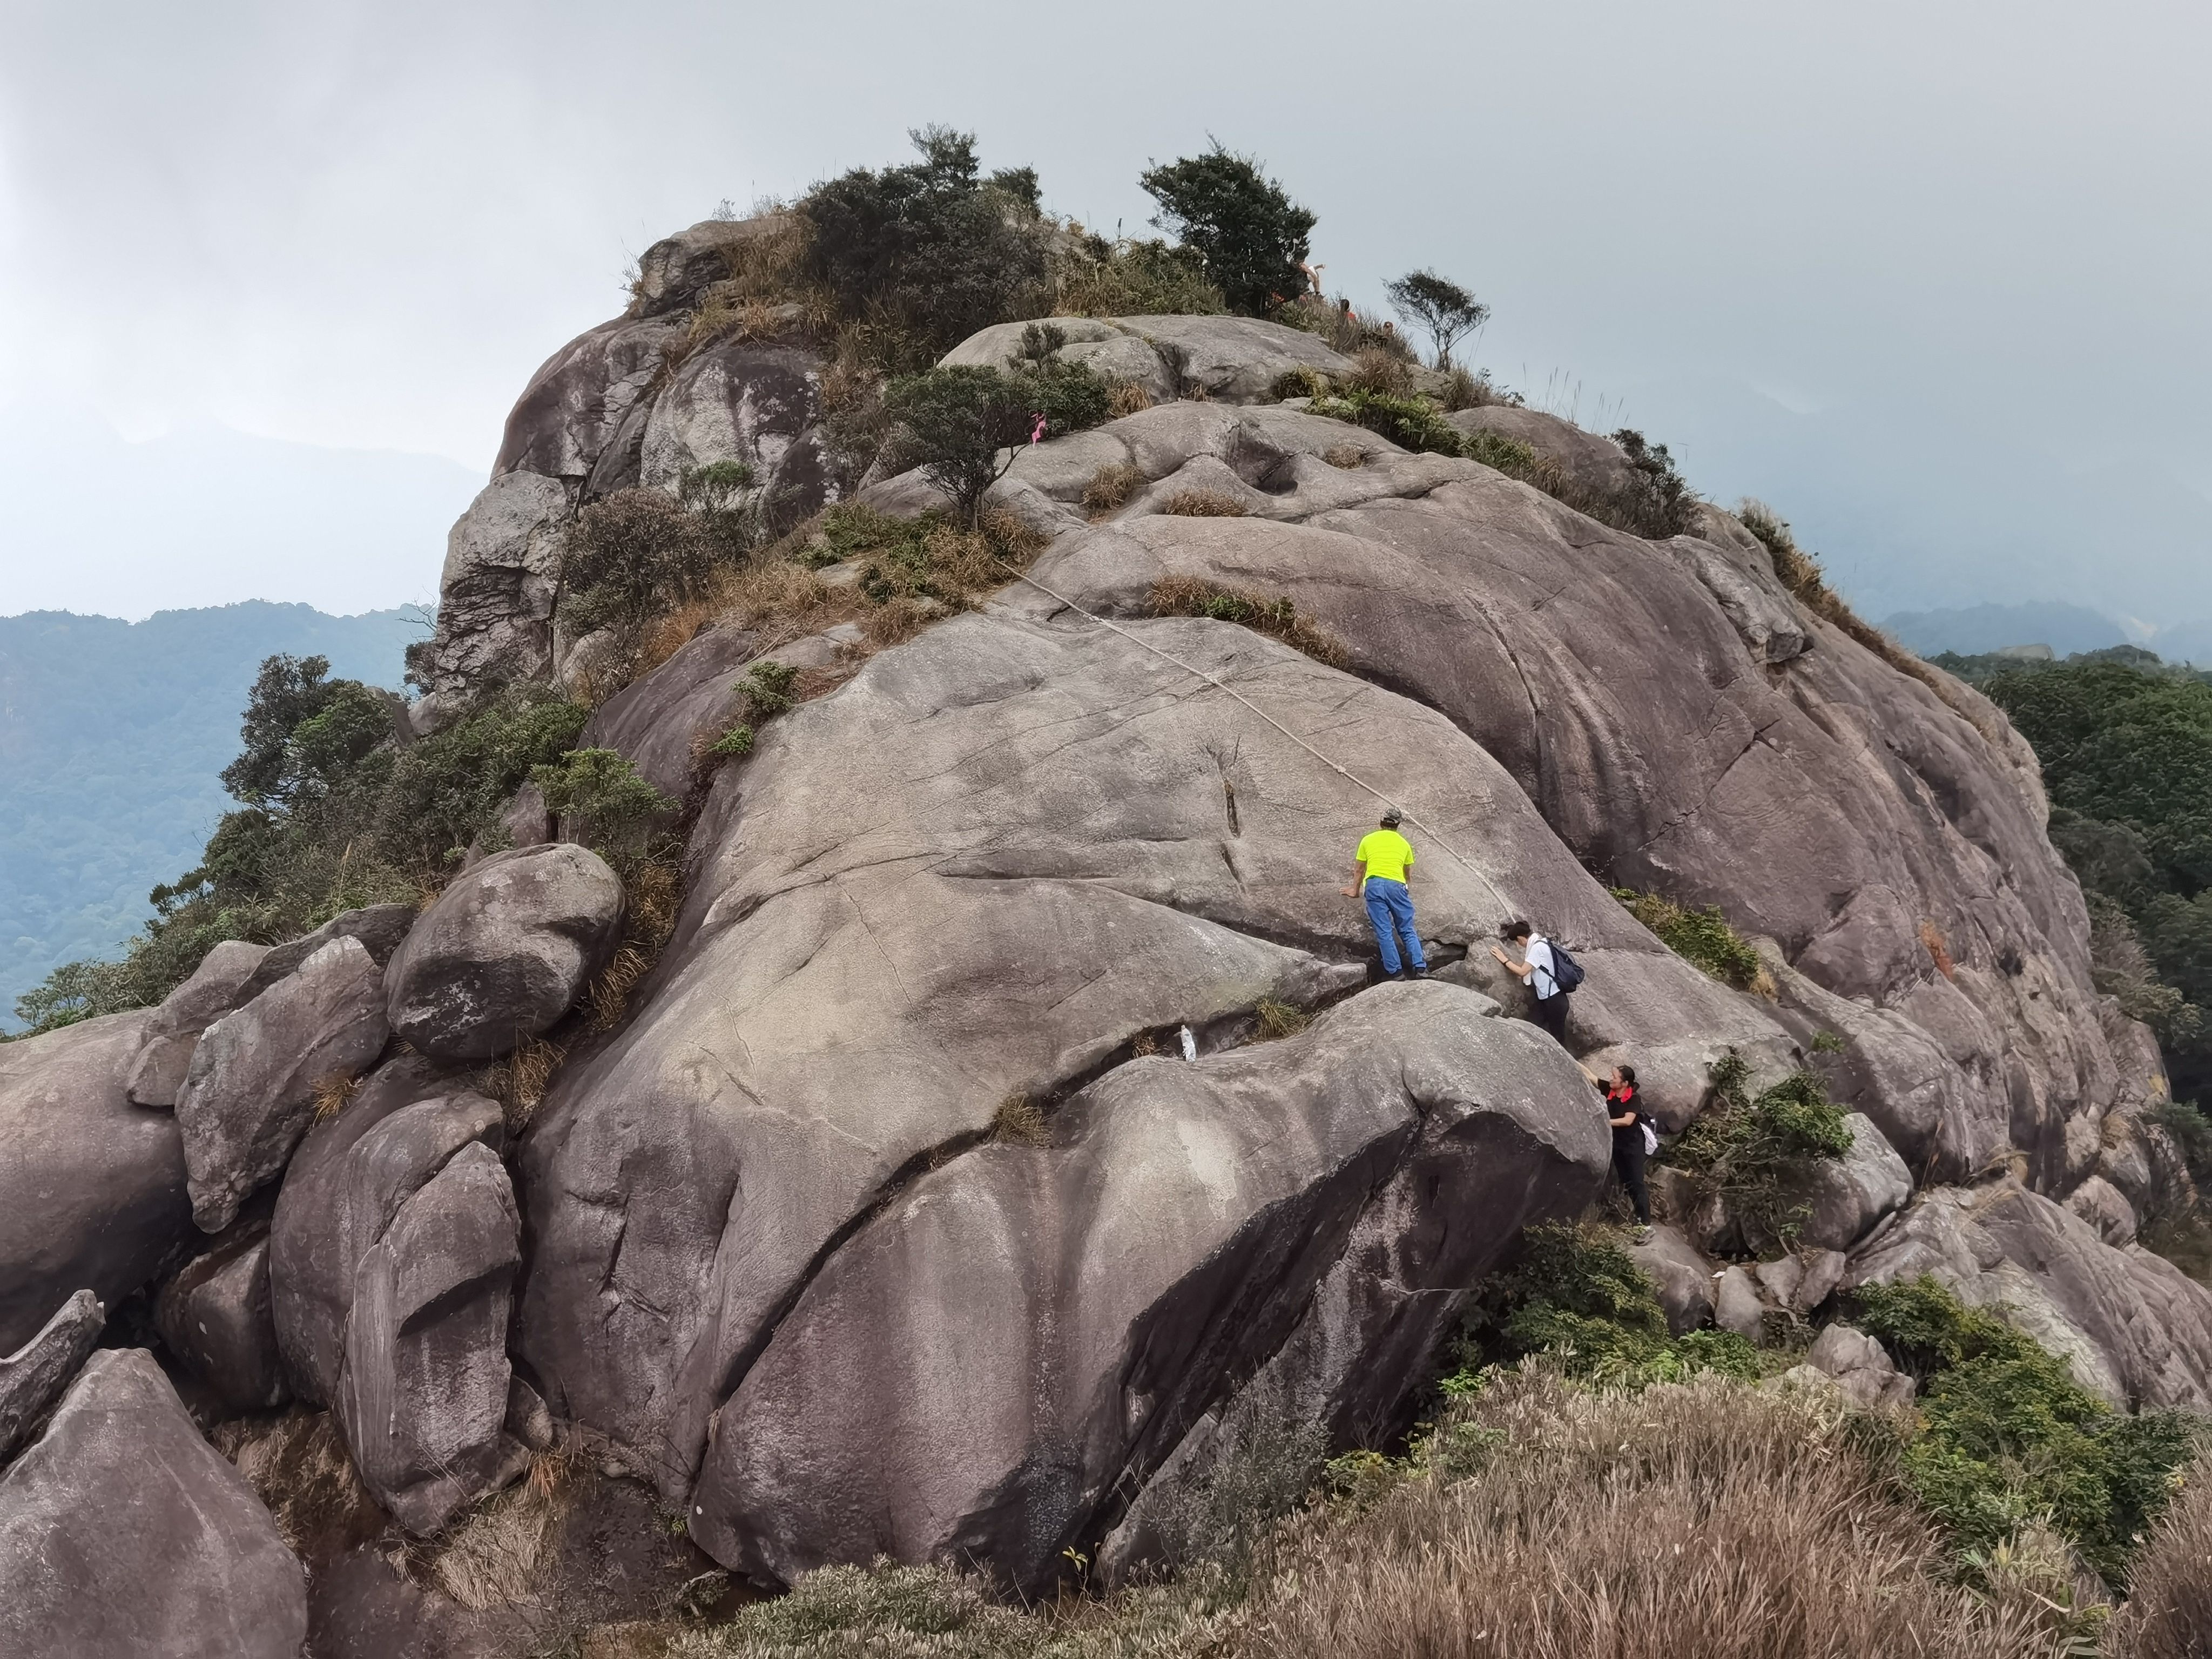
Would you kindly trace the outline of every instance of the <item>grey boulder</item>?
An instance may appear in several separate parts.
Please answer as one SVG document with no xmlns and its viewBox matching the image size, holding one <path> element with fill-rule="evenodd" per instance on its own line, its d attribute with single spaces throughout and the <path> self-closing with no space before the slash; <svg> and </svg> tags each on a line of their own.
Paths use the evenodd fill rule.
<svg viewBox="0 0 2212 1659">
<path fill-rule="evenodd" d="M 456 878 L 422 916 L 389 965 L 387 997 L 391 1028 L 421 1053 L 449 1063 L 497 1057 L 556 1024 L 574 1005 L 617 944 L 623 911 L 622 881 L 597 854 L 572 842 L 510 850 L 485 859 Z"/>
<path fill-rule="evenodd" d="M 460 1149 L 478 1141 L 497 1151 L 504 1140 L 499 1103 L 436 1079 L 420 1057 L 408 1056 L 388 1064 L 366 1082 L 341 1114 L 313 1129 L 292 1160 L 271 1222 L 273 1316 L 277 1343 L 294 1389 L 319 1404 L 337 1400 L 346 1348 L 346 1336 L 361 1262 L 385 1235 L 401 1209 Z"/>
<path fill-rule="evenodd" d="M 509 415 L 493 471 L 494 478 L 520 471 L 556 479 L 580 481 L 592 477 L 611 450 L 620 451 L 619 437 L 650 403 L 649 392 L 659 375 L 668 347 L 684 331 L 681 318 L 618 319 L 594 327 L 562 348 L 538 368 Z"/>
<path fill-rule="evenodd" d="M 479 1142 L 465 1146 L 404 1203 L 356 1269 L 336 1407 L 363 1482 L 399 1524 L 419 1536 L 434 1532 L 463 1506 L 516 1470 L 520 1447 L 504 1434 L 511 1372 L 506 1350 L 512 1279 L 520 1261 L 519 1220 L 507 1176 L 496 1153 Z"/>
<path fill-rule="evenodd" d="M 0 1651 L 86 1659 L 297 1659 L 308 1631 L 305 1576 L 246 1480 L 206 1443 L 149 1353 L 138 1349 L 100 1351 L 86 1364 L 41 1437 L 0 1479 Z"/>
<path fill-rule="evenodd" d="M 425 667 L 442 711 L 471 696 L 501 684 L 543 678 L 550 672 L 563 533 L 570 515 L 570 491 L 562 482 L 533 471 L 513 471 L 494 477 L 449 532 L 436 624 Z"/>
<path fill-rule="evenodd" d="M 240 1224 L 237 1237 L 227 1239 L 181 1268 L 155 1298 L 155 1324 L 170 1353 L 229 1411 L 240 1413 L 272 1408 L 283 1403 L 288 1395 L 276 1346 L 271 1311 L 268 1239 L 265 1231 Z"/>
<path fill-rule="evenodd" d="M 1749 1270 L 1741 1265 L 1732 1265 L 1721 1271 L 1716 1278 L 1713 1308 L 1714 1322 L 1718 1327 L 1758 1344 L 1765 1340 L 1765 1304 L 1759 1293 L 1759 1283 Z"/>
<path fill-rule="evenodd" d="M 104 1017 L 0 1046 L 0 1352 L 12 1352 L 31 1340 L 63 1302 L 82 1288 L 112 1308 L 157 1275 L 182 1249 L 191 1235 L 191 1214 L 178 1124 L 170 1114 L 133 1107 L 125 1097 L 125 1080 L 139 1052 L 149 1013 L 135 1012 Z"/>
<path fill-rule="evenodd" d="M 1071 1097 L 1054 1117 L 1048 1146 L 986 1145 L 921 1177 L 834 1255 L 801 1297 L 720 1418 L 691 1513 L 692 1534 L 725 1565 L 779 1579 L 836 1561 L 981 1559 L 1032 1595 L 1056 1578 L 1063 1547 L 1089 1548 L 1106 1530 L 1119 1492 L 1142 1482 L 1254 1367 L 1290 1348 L 1306 1363 L 1277 1386 L 1303 1387 L 1314 1421 L 1388 1431 L 1408 1365 L 1420 1365 L 1469 1285 L 1498 1261 L 1524 1224 L 1578 1210 L 1601 1181 L 1607 1146 L 1566 1056 L 1530 1026 L 1488 1018 L 1462 991 L 1431 985 L 1382 988 L 1326 1015 L 1296 1037 L 1200 1060 L 1136 1059 Z"/>
<path fill-rule="evenodd" d="M 334 940 L 343 938 L 357 940 L 380 969 L 385 967 L 410 929 L 418 910 L 414 904 L 393 902 L 364 907 L 343 912 L 307 934 L 270 948 L 249 981 L 240 1000 L 247 1001 L 285 977 L 297 972 L 310 957 Z"/>
<path fill-rule="evenodd" d="M 1158 404 L 1191 397 L 1230 405 L 1272 402 L 1277 380 L 1286 373 L 1304 367 L 1331 376 L 1349 374 L 1354 365 L 1310 332 L 1261 319 L 1222 315 L 1175 315 L 1109 319 L 1060 318 L 1044 319 L 1067 337 L 1060 356 L 1107 377 L 1140 385 Z M 1006 368 L 1013 361 L 1027 323 L 994 325 L 961 342 L 940 361 L 944 365 Z"/>
<path fill-rule="evenodd" d="M 27 1344 L 0 1360 L 0 1464 L 5 1464 L 27 1436 L 33 1425 L 62 1393 L 94 1346 L 105 1323 L 106 1310 L 90 1291 L 81 1290 L 70 1297 Z"/>
<path fill-rule="evenodd" d="M 2093 1173 L 2065 1199 L 2065 1208 L 2090 1224 L 2107 1244 L 2124 1246 L 2135 1243 L 2138 1220 L 2126 1197 L 2110 1181 Z"/>
<path fill-rule="evenodd" d="M 787 526 L 810 516 L 837 496 L 823 439 L 818 428 L 821 358 L 801 347 L 733 337 L 688 356 L 655 400 L 644 426 L 639 461 L 641 483 L 673 490 L 694 468 L 714 463 L 737 461 L 752 468 L 757 478 L 746 500 L 774 526 Z"/>
<path fill-rule="evenodd" d="M 1824 1328 L 1808 1352 L 1805 1363 L 1837 1381 L 1845 1396 L 1861 1407 L 1910 1407 L 1916 1394 L 1912 1377 L 1899 1372 L 1884 1347 L 1872 1337 L 1850 1325 L 1838 1323 Z"/>
<path fill-rule="evenodd" d="M 1714 1269 L 1679 1227 L 1661 1223 L 1652 1227 L 1645 1237 L 1626 1247 L 1631 1258 L 1651 1279 L 1674 1336 L 1713 1322 Z"/>
<path fill-rule="evenodd" d="M 388 1039 L 382 975 L 360 940 L 346 936 L 324 945 L 289 975 L 209 1029 L 200 1042 L 174 1111 L 183 1140 L 194 1221 L 210 1233 L 229 1225 L 244 1198 L 280 1173 L 312 1119 L 318 1087 L 349 1081 L 375 1061 Z"/>
<path fill-rule="evenodd" d="M 144 1042 L 125 1084 L 126 1096 L 135 1105 L 173 1108 L 203 1030 L 252 994 L 246 990 L 269 948 L 239 939 L 216 944 L 190 977 L 168 994 L 147 1021 Z"/>
<path fill-rule="evenodd" d="M 1847 1252 L 1883 1218 L 1904 1205 L 1911 1197 L 1913 1184 L 1908 1169 L 1871 1120 L 1862 1113 L 1847 1113 L 1844 1121 L 1853 1137 L 1850 1149 L 1840 1158 L 1812 1161 L 1799 1194 L 1810 1208 L 1797 1240 L 1804 1247 Z"/>
</svg>

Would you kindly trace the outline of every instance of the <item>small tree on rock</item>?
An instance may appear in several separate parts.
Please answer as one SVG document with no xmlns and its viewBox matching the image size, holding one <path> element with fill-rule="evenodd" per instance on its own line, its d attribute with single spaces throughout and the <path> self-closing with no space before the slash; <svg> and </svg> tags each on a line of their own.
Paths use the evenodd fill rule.
<svg viewBox="0 0 2212 1659">
<path fill-rule="evenodd" d="M 1256 159 L 1231 154 L 1217 143 L 1206 154 L 1152 167 L 1139 176 L 1140 185 L 1161 207 L 1152 223 L 1172 233 L 1204 259 L 1206 278 L 1219 289 L 1232 312 L 1258 316 L 1305 291 L 1308 283 L 1303 269 L 1316 216 L 1293 202 L 1276 182 L 1265 176 Z"/>
<path fill-rule="evenodd" d="M 954 501 L 961 524 L 973 529 L 984 496 L 1044 422 L 1044 434 L 1055 436 L 1097 425 L 1109 412 L 1106 384 L 1086 367 L 1058 360 L 1050 335 L 1032 326 L 1025 334 L 1022 367 L 1012 373 L 971 366 L 942 367 L 894 380 L 885 392 L 885 409 L 901 428 L 901 441 L 915 465 Z"/>
<path fill-rule="evenodd" d="M 1432 339 L 1438 369 L 1449 370 L 1452 367 L 1451 350 L 1457 342 L 1487 319 L 1491 309 L 1463 288 L 1433 271 L 1423 269 L 1387 283 L 1384 288 L 1393 308 L 1408 325 L 1424 329 Z"/>
</svg>

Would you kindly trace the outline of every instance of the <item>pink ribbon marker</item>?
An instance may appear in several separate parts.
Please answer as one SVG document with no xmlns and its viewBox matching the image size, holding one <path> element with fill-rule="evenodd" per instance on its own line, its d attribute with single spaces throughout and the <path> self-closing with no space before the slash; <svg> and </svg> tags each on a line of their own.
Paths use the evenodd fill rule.
<svg viewBox="0 0 2212 1659">
<path fill-rule="evenodd" d="M 1041 441 L 1045 433 L 1047 424 L 1046 416 L 1041 413 L 1035 416 L 1035 423 L 1030 442 L 1033 447 Z"/>
</svg>

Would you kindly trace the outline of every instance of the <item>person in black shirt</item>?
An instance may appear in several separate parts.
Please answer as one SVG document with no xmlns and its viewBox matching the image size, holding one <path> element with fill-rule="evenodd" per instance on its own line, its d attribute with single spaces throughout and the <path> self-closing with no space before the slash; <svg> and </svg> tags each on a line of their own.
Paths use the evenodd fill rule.
<svg viewBox="0 0 2212 1659">
<path fill-rule="evenodd" d="M 1604 1079 L 1578 1061 L 1577 1065 L 1604 1099 L 1612 1134 L 1613 1167 L 1631 1198 L 1639 1226 L 1648 1231 L 1651 1220 L 1644 1166 L 1650 1151 L 1646 1126 L 1650 1120 L 1643 1109 L 1633 1067 L 1624 1064 L 1615 1067 L 1611 1079 Z"/>
</svg>

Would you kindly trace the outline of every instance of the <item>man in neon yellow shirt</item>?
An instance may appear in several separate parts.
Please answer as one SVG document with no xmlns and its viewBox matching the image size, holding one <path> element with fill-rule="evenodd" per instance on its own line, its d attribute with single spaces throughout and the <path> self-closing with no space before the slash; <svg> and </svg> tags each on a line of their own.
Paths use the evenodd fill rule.
<svg viewBox="0 0 2212 1659">
<path fill-rule="evenodd" d="M 1393 978 L 1425 978 L 1428 973 L 1408 888 L 1415 851 L 1398 830 L 1403 816 L 1395 806 L 1386 809 L 1378 829 L 1362 838 L 1356 850 L 1355 885 L 1342 890 L 1346 896 L 1363 896 L 1386 974 Z M 1401 967 L 1399 939 L 1404 939 L 1406 967 Z"/>
</svg>

